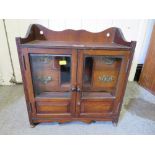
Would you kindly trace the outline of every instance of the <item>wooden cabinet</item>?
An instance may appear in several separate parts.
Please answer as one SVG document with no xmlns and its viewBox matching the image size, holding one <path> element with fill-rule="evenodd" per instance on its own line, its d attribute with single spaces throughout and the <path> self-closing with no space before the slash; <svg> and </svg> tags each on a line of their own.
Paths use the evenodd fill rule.
<svg viewBox="0 0 155 155">
<path fill-rule="evenodd" d="M 155 26 L 154 24 L 152 34 L 151 36 L 150 43 L 147 53 L 144 65 L 142 71 L 141 75 L 140 76 L 139 84 L 143 87 L 149 91 L 154 95 L 155 95 Z"/>
<path fill-rule="evenodd" d="M 52 122 L 56 121 L 61 123 L 71 121 L 81 121 L 89 123 L 93 121 L 112 121 L 113 123 L 117 123 L 124 94 L 131 63 L 133 56 L 136 43 L 135 41 L 127 42 L 124 40 L 120 29 L 116 28 L 111 28 L 99 33 L 93 33 L 83 30 L 73 31 L 75 30 L 53 31 L 48 29 L 40 25 L 33 24 L 30 28 L 26 37 L 24 38 L 16 38 L 17 45 L 23 80 L 27 106 L 29 116 L 30 124 L 34 125 L 40 122 Z"/>
</svg>

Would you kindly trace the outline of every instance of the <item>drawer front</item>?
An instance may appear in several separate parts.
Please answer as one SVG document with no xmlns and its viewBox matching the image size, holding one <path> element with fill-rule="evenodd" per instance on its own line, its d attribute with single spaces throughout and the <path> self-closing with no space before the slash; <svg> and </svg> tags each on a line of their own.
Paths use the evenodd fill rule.
<svg viewBox="0 0 155 155">
<path fill-rule="evenodd" d="M 108 56 L 110 57 L 104 56 L 106 57 L 100 56 L 102 57 L 94 57 L 94 69 L 97 70 L 103 70 L 103 68 L 106 70 L 110 70 L 108 69 L 112 70 L 115 69 L 119 69 L 120 65 L 119 61 L 115 61 L 118 59 L 116 58 L 115 58 Z"/>
<path fill-rule="evenodd" d="M 60 81 L 59 83 L 60 75 L 59 77 L 60 73 L 58 71 L 54 70 L 49 70 L 51 69 L 47 70 L 48 69 L 41 71 L 37 73 L 36 73 L 35 77 L 39 77 L 38 78 L 35 83 L 35 84 L 38 88 L 38 89 L 43 91 L 45 92 L 58 90 L 59 89 L 59 85 Z M 47 82 L 49 83 L 45 83 L 44 84 L 43 79 L 48 78 L 50 77 L 52 79 Z"/>
<path fill-rule="evenodd" d="M 116 85 L 119 73 L 119 71 L 115 70 L 109 70 L 105 71 L 107 70 L 103 71 L 97 70 L 93 72 L 93 78 L 92 87 L 93 89 L 97 88 L 102 89 L 100 88 L 107 89 L 113 89 L 115 86 Z"/>
<path fill-rule="evenodd" d="M 60 101 L 62 102 L 56 101 L 54 102 L 36 102 L 36 109 L 38 114 L 51 114 L 49 113 L 54 114 L 70 113 L 71 112 L 70 107 L 70 103 L 66 101 L 67 102 L 64 102 Z"/>
</svg>

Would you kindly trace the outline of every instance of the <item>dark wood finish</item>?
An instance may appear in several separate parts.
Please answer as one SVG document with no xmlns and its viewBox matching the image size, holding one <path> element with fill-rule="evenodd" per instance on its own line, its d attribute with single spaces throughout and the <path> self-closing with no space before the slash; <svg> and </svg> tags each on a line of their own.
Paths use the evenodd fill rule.
<svg viewBox="0 0 155 155">
<path fill-rule="evenodd" d="M 18 52 L 23 81 L 26 100 L 30 123 L 32 126 L 41 122 L 55 122 L 63 123 L 71 121 L 82 121 L 88 123 L 96 121 L 111 121 L 117 124 L 122 103 L 127 81 L 128 76 L 136 44 L 135 40 L 130 42 L 125 41 L 120 29 L 114 27 L 98 33 L 93 33 L 83 30 L 73 31 L 75 30 L 53 31 L 48 29 L 40 25 L 33 24 L 30 27 L 26 37 L 24 38 L 16 38 Z M 71 63 L 68 58 L 69 56 L 71 60 Z M 62 81 L 62 75 L 64 79 Z"/>
<path fill-rule="evenodd" d="M 62 41 L 54 41 L 38 40 L 34 40 L 36 41 L 27 42 L 29 43 L 22 44 L 22 47 L 34 48 L 38 47 L 36 48 L 56 48 L 54 49 L 59 48 L 59 49 L 62 48 L 70 48 L 87 49 L 109 49 L 109 47 L 112 51 L 112 49 L 119 50 L 127 50 L 131 49 L 131 48 L 127 46 L 121 45 L 114 43 L 104 43 L 104 44 L 99 42 L 99 43 L 86 42 L 85 44 L 85 42 L 81 44 L 82 43 L 75 41 L 77 42 L 66 41 L 68 42 Z"/>
<path fill-rule="evenodd" d="M 143 66 L 142 71 L 140 77 L 139 84 L 144 87 L 144 88 L 148 90 L 154 95 L 155 95 L 155 25 L 154 25 L 151 37 L 150 44 L 148 49 L 147 54 L 144 65 Z"/>
</svg>

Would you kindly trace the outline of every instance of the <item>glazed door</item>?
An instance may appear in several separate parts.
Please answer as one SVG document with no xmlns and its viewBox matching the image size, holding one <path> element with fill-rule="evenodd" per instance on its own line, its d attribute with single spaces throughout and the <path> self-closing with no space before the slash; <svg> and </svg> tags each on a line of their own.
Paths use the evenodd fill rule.
<svg viewBox="0 0 155 155">
<path fill-rule="evenodd" d="M 81 60 L 78 64 L 78 68 L 77 95 L 77 103 L 76 107 L 77 111 L 77 114 L 82 117 L 103 117 L 114 114 L 114 109 L 117 109 L 117 104 L 121 99 L 119 97 L 125 81 L 128 61 L 129 52 L 127 51 L 118 51 L 96 50 L 80 50 L 78 53 L 78 60 Z"/>
<path fill-rule="evenodd" d="M 70 117 L 74 115 L 75 111 L 75 99 L 76 71 L 76 51 L 73 51 L 69 49 L 25 49 L 24 56 L 25 65 L 26 71 L 26 79 L 29 95 L 28 95 L 32 106 L 32 110 L 34 115 L 40 117 L 38 116 L 44 117 L 42 116 L 48 117 L 52 116 L 53 117 Z"/>
</svg>

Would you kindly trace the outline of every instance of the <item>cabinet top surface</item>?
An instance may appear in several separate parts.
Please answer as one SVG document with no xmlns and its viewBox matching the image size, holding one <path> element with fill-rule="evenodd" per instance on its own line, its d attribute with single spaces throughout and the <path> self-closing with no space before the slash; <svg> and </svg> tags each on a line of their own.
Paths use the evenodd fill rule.
<svg viewBox="0 0 155 155">
<path fill-rule="evenodd" d="M 54 31 L 37 24 L 34 24 L 30 26 L 30 27 L 25 38 L 19 38 L 21 37 L 16 38 L 17 44 L 21 46 L 21 47 L 32 48 L 65 48 L 86 49 L 97 49 L 118 50 L 129 50 L 133 51 L 135 47 L 136 43 L 135 41 L 131 41 L 131 42 L 126 41 L 120 29 L 115 27 L 112 27 L 103 31 L 99 32 L 91 32 L 84 30 L 73 30 L 69 29 L 61 31 Z"/>
<path fill-rule="evenodd" d="M 83 43 L 71 41 L 53 41 L 39 40 L 35 40 L 33 41 L 32 41 L 25 43 L 21 45 L 22 47 L 31 48 L 68 48 L 85 49 L 115 49 L 130 50 L 131 48 L 127 46 L 122 45 L 114 43 L 103 43 L 105 44 L 98 43 L 92 42 L 94 43 Z"/>
</svg>

